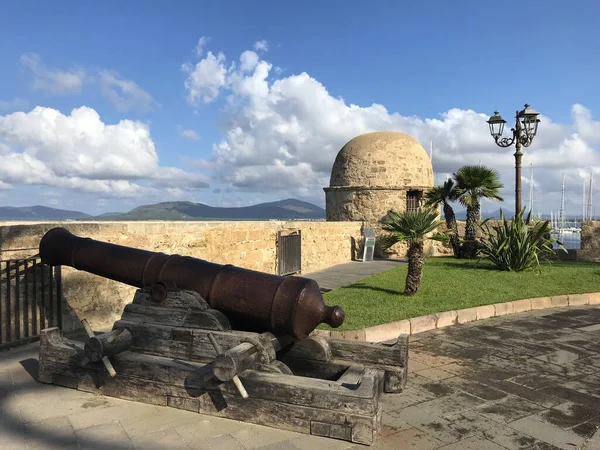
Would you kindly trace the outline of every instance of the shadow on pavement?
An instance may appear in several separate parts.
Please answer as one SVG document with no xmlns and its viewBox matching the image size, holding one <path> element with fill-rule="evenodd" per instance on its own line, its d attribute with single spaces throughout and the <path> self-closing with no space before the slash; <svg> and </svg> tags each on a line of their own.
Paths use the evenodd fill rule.
<svg viewBox="0 0 600 450">
<path fill-rule="evenodd" d="M 22 366 L 33 379 L 37 381 L 38 380 L 39 372 L 39 360 L 38 360 L 34 358 L 29 358 L 18 362 L 22 365 Z"/>
<path fill-rule="evenodd" d="M 394 295 L 404 295 L 402 291 L 398 291 L 390 289 L 383 288 L 362 284 L 352 284 L 352 285 L 347 288 L 350 289 L 360 289 L 376 291 L 382 292 Z M 340 290 L 346 289 L 345 288 L 345 287 L 340 288 Z"/>
<path fill-rule="evenodd" d="M 33 443 L 37 444 L 41 443 L 45 449 L 67 449 L 71 448 L 97 450 L 105 450 L 109 448 L 113 450 L 123 450 L 132 448 L 131 444 L 115 445 L 114 441 L 105 441 L 86 436 L 85 443 L 79 442 L 79 438 L 71 436 L 61 436 L 51 429 L 46 429 L 36 421 L 25 423 L 21 420 L 20 410 L 16 408 L 7 408 L 11 398 L 18 395 L 25 395 L 30 391 L 38 391 L 42 383 L 37 383 L 39 362 L 36 358 L 29 358 L 18 362 L 36 382 L 27 386 L 22 384 L 12 385 L 7 388 L 0 388 L 0 444 L 0 448 L 20 449 Z M 53 419 L 42 421 L 47 423 Z"/>
</svg>

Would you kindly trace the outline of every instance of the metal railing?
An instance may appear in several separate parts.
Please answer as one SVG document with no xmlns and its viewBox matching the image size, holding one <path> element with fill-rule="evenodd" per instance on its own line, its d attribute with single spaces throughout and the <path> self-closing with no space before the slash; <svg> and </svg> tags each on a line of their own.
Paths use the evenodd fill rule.
<svg viewBox="0 0 600 450">
<path fill-rule="evenodd" d="M 61 272 L 60 265 L 53 268 L 42 263 L 37 255 L 32 257 L 6 260 L 0 260 L 0 348 L 29 342 L 39 339 L 40 331 L 45 328 L 54 326 L 62 328 L 62 295 Z"/>
<path fill-rule="evenodd" d="M 407 198 L 406 205 L 406 210 L 409 211 L 414 211 L 418 210 L 421 206 L 421 202 L 419 198 L 413 198 L 415 197 L 411 198 Z"/>
<path fill-rule="evenodd" d="M 279 231 L 277 237 L 277 251 L 278 275 L 288 275 L 301 272 L 301 229 L 293 232 L 287 232 Z"/>
</svg>

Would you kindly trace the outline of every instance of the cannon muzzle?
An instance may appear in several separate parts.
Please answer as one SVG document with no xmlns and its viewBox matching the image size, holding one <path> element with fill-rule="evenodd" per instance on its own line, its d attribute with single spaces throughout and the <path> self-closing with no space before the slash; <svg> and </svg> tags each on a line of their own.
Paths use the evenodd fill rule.
<svg viewBox="0 0 600 450">
<path fill-rule="evenodd" d="M 286 277 L 245 269 L 228 264 L 222 265 L 187 256 L 171 255 L 123 246 L 77 236 L 64 228 L 58 227 L 48 231 L 40 241 L 39 249 L 42 262 L 52 266 L 64 265 L 140 288 L 150 287 L 158 282 L 172 282 L 179 288 L 197 291 L 211 307 L 225 313 L 235 328 L 256 331 L 270 331 L 276 334 L 286 334 L 299 339 L 306 338 L 321 322 L 337 328 L 344 322 L 344 311 L 340 306 L 326 306 L 318 285 L 314 280 L 302 277 Z"/>
</svg>

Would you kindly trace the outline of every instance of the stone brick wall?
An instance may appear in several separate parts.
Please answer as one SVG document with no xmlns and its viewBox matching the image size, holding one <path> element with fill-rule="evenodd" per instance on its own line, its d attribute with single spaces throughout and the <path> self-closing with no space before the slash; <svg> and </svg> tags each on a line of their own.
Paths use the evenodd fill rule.
<svg viewBox="0 0 600 450">
<path fill-rule="evenodd" d="M 401 211 L 406 210 L 406 189 L 368 188 L 343 187 L 339 188 L 325 188 L 326 194 L 326 208 L 328 221 L 341 221 L 364 220 L 372 224 L 379 222 L 390 210 Z"/>
<path fill-rule="evenodd" d="M 600 221 L 587 221 L 582 224 L 580 249 L 577 252 L 577 259 L 583 259 L 598 262 L 600 262 Z"/>
<path fill-rule="evenodd" d="M 62 226 L 77 235 L 122 245 L 170 254 L 175 253 L 195 257 L 222 264 L 231 264 L 249 269 L 272 273 L 277 272 L 276 249 L 276 239 L 278 230 L 302 230 L 302 273 L 312 272 L 337 264 L 347 262 L 356 257 L 362 234 L 362 222 L 292 222 L 278 221 L 244 222 L 216 222 L 81 222 L 10 224 L 0 225 L 0 260 L 33 255 L 37 251 L 8 252 L 9 249 L 28 248 L 37 248 L 41 237 L 53 227 Z M 78 323 L 77 318 L 87 318 L 94 328 L 109 327 L 120 316 L 125 305 L 131 301 L 135 288 L 64 266 L 63 271 L 63 292 L 67 313 L 75 327 Z"/>
</svg>

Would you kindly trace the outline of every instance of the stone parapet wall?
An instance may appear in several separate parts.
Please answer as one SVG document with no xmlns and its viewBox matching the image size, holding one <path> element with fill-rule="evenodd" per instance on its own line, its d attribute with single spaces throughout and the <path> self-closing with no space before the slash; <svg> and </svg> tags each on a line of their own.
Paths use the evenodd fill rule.
<svg viewBox="0 0 600 450">
<path fill-rule="evenodd" d="M 221 264 L 230 264 L 249 269 L 270 273 L 277 273 L 276 246 L 277 232 L 287 230 L 301 230 L 302 240 L 302 274 L 350 261 L 357 256 L 362 234 L 362 222 L 237 221 L 173 222 L 143 222 L 72 222 L 50 223 L 12 223 L 0 224 L 0 260 L 18 258 L 35 254 L 37 250 L 7 251 L 12 249 L 37 248 L 41 237 L 49 230 L 57 226 L 64 227 L 76 235 L 116 244 L 171 254 L 175 253 L 199 258 Z M 94 328 L 108 327 L 119 318 L 125 305 L 131 301 L 136 288 L 63 266 L 63 295 L 70 309 L 67 314 L 74 314 L 79 318 L 87 318 Z"/>
<path fill-rule="evenodd" d="M 600 221 L 587 221 L 582 223 L 580 248 L 577 252 L 577 259 L 582 259 L 599 262 L 600 260 Z"/>
</svg>

